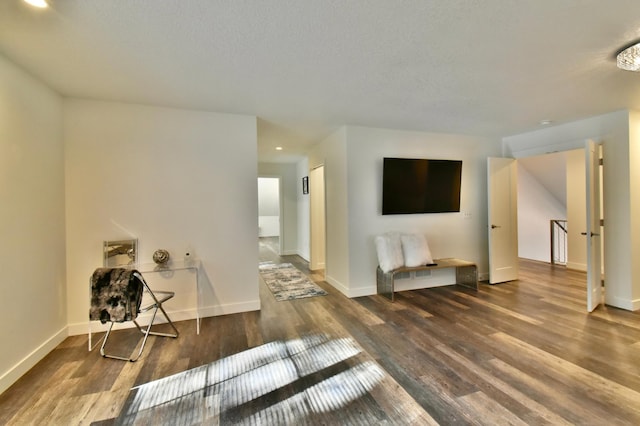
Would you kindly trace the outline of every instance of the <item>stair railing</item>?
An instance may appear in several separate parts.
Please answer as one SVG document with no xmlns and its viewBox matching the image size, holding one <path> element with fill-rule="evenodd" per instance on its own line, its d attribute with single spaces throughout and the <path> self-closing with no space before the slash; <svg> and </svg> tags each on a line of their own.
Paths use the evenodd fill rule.
<svg viewBox="0 0 640 426">
<path fill-rule="evenodd" d="M 551 244 L 551 264 L 553 265 L 557 264 L 566 265 L 567 261 L 567 220 L 550 220 Z"/>
</svg>

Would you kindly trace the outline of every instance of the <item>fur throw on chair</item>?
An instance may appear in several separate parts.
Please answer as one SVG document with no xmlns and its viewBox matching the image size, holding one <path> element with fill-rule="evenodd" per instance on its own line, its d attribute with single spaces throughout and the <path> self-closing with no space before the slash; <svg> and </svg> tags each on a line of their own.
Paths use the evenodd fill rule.
<svg viewBox="0 0 640 426">
<path fill-rule="evenodd" d="M 135 320 L 138 314 L 142 300 L 143 288 L 143 283 L 135 274 L 139 274 L 135 269 L 117 268 L 97 268 L 91 278 L 91 297 L 90 320 L 98 320 L 103 323 L 110 322 L 121 322 Z"/>
</svg>

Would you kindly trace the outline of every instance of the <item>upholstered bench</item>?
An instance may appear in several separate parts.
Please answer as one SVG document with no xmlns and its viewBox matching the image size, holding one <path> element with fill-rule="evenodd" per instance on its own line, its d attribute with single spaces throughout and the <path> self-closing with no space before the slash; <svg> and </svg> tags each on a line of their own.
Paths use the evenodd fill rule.
<svg viewBox="0 0 640 426">
<path fill-rule="evenodd" d="M 475 263 L 470 262 L 454 258 L 447 258 L 443 259 L 434 259 L 431 264 L 414 267 L 401 267 L 384 273 L 378 265 L 377 272 L 377 293 L 386 297 L 393 301 L 395 298 L 395 278 L 397 274 L 418 271 L 451 268 L 455 268 L 456 280 L 455 284 L 476 290 L 478 290 L 478 280 L 477 267 Z"/>
<path fill-rule="evenodd" d="M 477 267 L 475 263 L 453 258 L 433 259 L 426 237 L 422 234 L 390 232 L 375 237 L 375 243 L 379 264 L 377 270 L 377 293 L 385 296 L 394 301 L 396 275 L 428 270 L 451 268 L 455 268 L 456 279 L 454 283 L 477 290 L 478 286 Z"/>
</svg>

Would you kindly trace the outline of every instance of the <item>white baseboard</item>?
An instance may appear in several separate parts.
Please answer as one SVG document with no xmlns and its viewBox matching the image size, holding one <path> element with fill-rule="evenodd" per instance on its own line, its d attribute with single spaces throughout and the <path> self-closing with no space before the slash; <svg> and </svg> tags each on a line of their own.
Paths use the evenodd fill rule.
<svg viewBox="0 0 640 426">
<path fill-rule="evenodd" d="M 197 319 L 197 313 L 199 313 L 200 318 L 260 310 L 260 300 L 255 301 L 206 307 L 202 307 L 196 312 L 196 308 L 177 311 L 168 311 L 167 313 L 173 322 Z M 68 325 L 69 335 L 83 335 L 89 333 L 89 321 L 85 322 Z M 105 332 L 110 324 L 102 324 L 96 320 L 91 323 L 91 333 Z M 132 321 L 121 323 L 116 323 L 113 328 L 115 330 L 136 327 Z M 146 325 L 152 313 L 146 313 L 139 316 L 141 326 Z M 158 313 L 156 320 L 158 324 L 166 322 L 162 314 Z"/>
<path fill-rule="evenodd" d="M 567 262 L 566 267 L 568 269 L 585 272 L 587 271 L 587 266 L 586 264 L 571 262 Z"/>
<path fill-rule="evenodd" d="M 261 309 L 260 301 L 258 300 L 234 304 L 220 305 L 200 308 L 200 316 L 201 318 L 246 312 L 257 311 Z"/>
<path fill-rule="evenodd" d="M 23 375 L 32 368 L 67 337 L 68 337 L 68 327 L 64 327 L 53 335 L 14 366 L 0 376 L 0 395 L 14 383 Z"/>
<path fill-rule="evenodd" d="M 329 275 L 325 276 L 325 280 L 344 295 L 349 298 L 368 296 L 377 294 L 377 286 L 367 286 L 355 288 L 348 288 L 343 284 Z M 443 278 L 437 277 L 439 279 L 430 281 L 422 279 L 415 280 L 401 280 L 404 281 L 408 281 L 396 285 L 396 291 L 402 291 L 437 287 L 453 285 L 451 279 L 447 277 Z M 489 273 L 479 274 L 478 280 L 488 280 Z"/>
<path fill-rule="evenodd" d="M 346 296 L 349 297 L 348 292 L 348 288 L 345 286 L 340 282 L 332 277 L 328 275 L 325 275 L 325 281 L 331 285 Z"/>
<path fill-rule="evenodd" d="M 635 311 L 640 309 L 640 299 L 633 300 L 614 297 L 606 296 L 605 294 L 605 304 L 611 306 L 630 311 Z"/>
<path fill-rule="evenodd" d="M 373 286 L 369 286 L 365 287 L 361 287 L 357 288 L 349 289 L 348 293 L 348 297 L 351 298 L 367 296 L 373 295 L 377 294 L 377 287 Z"/>
<path fill-rule="evenodd" d="M 297 250 L 295 254 L 299 256 L 301 258 L 307 262 L 311 262 L 310 261 L 308 254 L 309 253 L 303 253 Z"/>
<path fill-rule="evenodd" d="M 343 284 L 337 280 L 330 276 L 326 275 L 324 280 L 327 282 L 347 297 L 350 298 L 366 296 L 372 295 L 377 293 L 376 287 L 369 286 L 357 288 L 348 288 Z"/>
</svg>

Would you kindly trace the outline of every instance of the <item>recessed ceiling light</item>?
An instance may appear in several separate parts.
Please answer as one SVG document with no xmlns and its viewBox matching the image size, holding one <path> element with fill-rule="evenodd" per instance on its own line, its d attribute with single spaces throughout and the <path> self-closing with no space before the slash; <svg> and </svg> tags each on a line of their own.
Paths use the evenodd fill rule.
<svg viewBox="0 0 640 426">
<path fill-rule="evenodd" d="M 540 125 L 545 126 L 549 125 L 553 123 L 553 121 L 549 119 L 544 119 L 539 122 Z"/>
<path fill-rule="evenodd" d="M 27 3 L 35 7 L 41 8 L 45 8 L 48 7 L 46 0 L 23 0 Z"/>
<path fill-rule="evenodd" d="M 279 151 L 283 150 L 284 149 L 280 146 L 277 146 L 275 149 Z"/>
</svg>

